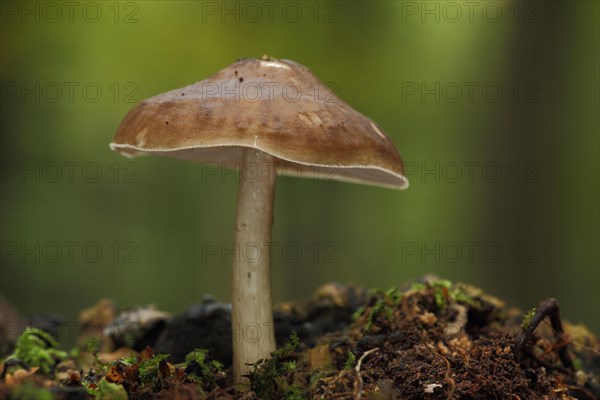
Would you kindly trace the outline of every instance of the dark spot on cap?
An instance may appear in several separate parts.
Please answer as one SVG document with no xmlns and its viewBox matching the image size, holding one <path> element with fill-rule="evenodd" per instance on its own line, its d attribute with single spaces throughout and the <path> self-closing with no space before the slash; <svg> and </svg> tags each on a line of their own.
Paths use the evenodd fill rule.
<svg viewBox="0 0 600 400">
<path fill-rule="evenodd" d="M 166 122 L 164 123 L 168 125 L 170 123 L 168 121 L 164 121 Z"/>
<path fill-rule="evenodd" d="M 249 273 L 247 274 L 248 278 L 251 278 L 251 273 Z"/>
<path fill-rule="evenodd" d="M 243 80 L 243 77 L 240 77 L 239 80 L 239 82 L 243 82 L 244 78 Z"/>
<path fill-rule="evenodd" d="M 239 75 L 238 74 L 238 72 L 236 69 L 234 72 L 235 76 Z"/>
<path fill-rule="evenodd" d="M 186 93 L 181 93 L 181 96 L 184 96 L 185 94 Z"/>
</svg>

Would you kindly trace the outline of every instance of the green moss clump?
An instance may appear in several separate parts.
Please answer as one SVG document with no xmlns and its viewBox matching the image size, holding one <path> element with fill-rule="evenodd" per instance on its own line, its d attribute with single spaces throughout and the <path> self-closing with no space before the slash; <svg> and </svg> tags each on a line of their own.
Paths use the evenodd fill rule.
<svg viewBox="0 0 600 400">
<path fill-rule="evenodd" d="M 366 322 L 364 326 L 365 331 L 370 331 L 374 321 L 378 315 L 379 315 L 383 312 L 388 320 L 393 319 L 393 311 L 400 303 L 402 301 L 403 295 L 402 291 L 398 288 L 394 287 L 385 292 L 380 290 L 378 291 L 370 292 L 370 295 L 377 298 L 375 304 L 369 309 Z"/>
<path fill-rule="evenodd" d="M 185 356 L 187 365 L 185 372 L 188 379 L 198 385 L 200 390 L 204 390 L 216 386 L 217 377 L 223 376 L 223 365 L 218 361 L 210 359 L 208 350 L 202 349 L 197 349 Z"/>
<path fill-rule="evenodd" d="M 168 358 L 168 354 L 157 354 L 152 356 L 150 359 L 142 361 L 139 365 L 139 379 L 143 386 L 150 385 L 155 385 L 160 379 L 160 375 L 159 364 L 164 361 Z"/>
<path fill-rule="evenodd" d="M 522 323 L 522 329 L 527 329 L 530 324 L 533 317 L 537 311 L 537 308 L 534 307 L 524 315 Z"/>
<path fill-rule="evenodd" d="M 44 374 L 49 375 L 56 364 L 67 357 L 67 353 L 58 349 L 58 344 L 52 336 L 43 330 L 35 328 L 26 328 L 17 340 L 14 352 L 5 360 L 16 359 L 24 362 L 30 367 L 39 367 Z"/>
<path fill-rule="evenodd" d="M 443 309 L 453 302 L 459 302 L 474 306 L 476 305 L 475 299 L 470 295 L 459 285 L 454 284 L 450 281 L 441 279 L 426 284 L 420 283 L 416 283 L 412 285 L 412 290 L 420 291 L 425 290 L 433 290 L 434 301 L 438 309 Z"/>
<path fill-rule="evenodd" d="M 10 395 L 10 399 L 15 400 L 54 400 L 54 396 L 50 390 L 46 388 L 41 388 L 37 386 L 30 382 L 26 382 L 16 387 L 11 391 Z"/>
<path fill-rule="evenodd" d="M 296 368 L 295 360 L 289 360 L 299 344 L 299 338 L 295 333 L 290 337 L 290 341 L 283 346 L 271 353 L 271 358 L 257 362 L 254 366 L 253 370 L 250 375 L 250 389 L 255 392 L 259 399 L 265 399 L 306 400 L 302 390 L 297 386 L 289 384 L 285 376 Z"/>
<path fill-rule="evenodd" d="M 98 382 L 96 389 L 88 389 L 88 393 L 92 395 L 99 400 L 128 400 L 128 395 L 124 387 L 121 385 L 109 382 L 103 379 Z"/>
<path fill-rule="evenodd" d="M 302 388 L 298 387 L 299 386 L 292 385 L 286 389 L 285 396 L 284 398 L 287 400 L 306 400 L 308 399 L 304 396 Z"/>
<path fill-rule="evenodd" d="M 364 306 L 360 306 L 360 307 L 356 309 L 356 310 L 352 315 L 352 321 L 356 321 L 357 320 L 364 314 L 365 308 Z"/>
<path fill-rule="evenodd" d="M 434 296 L 434 300 L 436 305 L 439 309 L 443 309 L 448 305 L 448 301 L 451 300 L 450 291 L 452 284 L 449 280 L 439 280 L 431 283 L 431 287 L 433 288 Z"/>
<path fill-rule="evenodd" d="M 343 369 L 346 370 L 351 370 L 354 366 L 356 362 L 356 357 L 352 351 L 348 350 L 347 359 L 344 364 Z"/>
</svg>

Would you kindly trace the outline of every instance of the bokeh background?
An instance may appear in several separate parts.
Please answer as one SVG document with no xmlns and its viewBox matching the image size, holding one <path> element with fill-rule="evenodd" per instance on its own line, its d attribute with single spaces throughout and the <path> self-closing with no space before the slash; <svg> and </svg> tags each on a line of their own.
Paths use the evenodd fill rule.
<svg viewBox="0 0 600 400">
<path fill-rule="evenodd" d="M 208 293 L 225 302 L 230 298 L 230 275 L 236 191 L 235 175 L 221 175 L 195 164 L 159 157 L 127 160 L 107 148 L 121 119 L 137 101 L 205 78 L 239 58 L 269 55 L 303 63 L 350 105 L 379 123 L 393 139 L 406 161 L 411 187 L 404 192 L 343 183 L 278 180 L 273 241 L 277 242 L 272 268 L 274 302 L 306 297 L 326 281 L 352 282 L 371 288 L 387 288 L 429 273 L 474 284 L 526 310 L 548 296 L 557 297 L 567 318 L 600 332 L 599 185 L 599 2 L 589 1 L 515 2 L 359 1 L 246 2 L 143 1 L 121 2 L 71 2 L 3 1 L 1 31 L 1 136 L 2 176 L 1 221 L 2 258 L 0 290 L 22 313 L 53 312 L 75 321 L 79 310 L 109 296 L 122 308 L 151 303 L 175 314 Z M 223 255 L 206 251 L 216 247 Z"/>
</svg>

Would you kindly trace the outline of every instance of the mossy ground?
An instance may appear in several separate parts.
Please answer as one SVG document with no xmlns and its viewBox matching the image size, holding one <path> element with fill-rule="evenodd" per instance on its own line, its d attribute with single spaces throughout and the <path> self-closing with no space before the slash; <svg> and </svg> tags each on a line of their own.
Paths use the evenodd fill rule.
<svg viewBox="0 0 600 400">
<path fill-rule="evenodd" d="M 80 348 L 67 353 L 57 350 L 56 343 L 38 331 L 32 330 L 23 334 L 12 357 L 4 361 L 0 399 L 245 399 L 285 399 L 290 400 L 329 399 L 519 399 L 526 400 L 547 399 L 597 399 L 599 395 L 600 351 L 599 340 L 583 327 L 566 324 L 566 334 L 556 338 L 548 324 L 542 324 L 527 341 L 527 351 L 518 357 L 515 352 L 516 340 L 523 326 L 531 320 L 531 315 L 505 306 L 503 302 L 469 286 L 439 280 L 416 284 L 404 289 L 371 292 L 354 314 L 354 320 L 343 329 L 324 334 L 309 344 L 294 334 L 268 359 L 257 363 L 251 376 L 249 390 L 241 391 L 231 386 L 229 369 L 210 357 L 211 349 L 199 349 L 189 354 L 183 363 L 171 364 L 165 355 L 155 354 L 149 347 L 140 352 L 127 351 L 95 352 Z M 566 367 L 558 355 L 559 346 L 568 346 L 570 357 L 574 360 L 575 370 Z"/>
</svg>

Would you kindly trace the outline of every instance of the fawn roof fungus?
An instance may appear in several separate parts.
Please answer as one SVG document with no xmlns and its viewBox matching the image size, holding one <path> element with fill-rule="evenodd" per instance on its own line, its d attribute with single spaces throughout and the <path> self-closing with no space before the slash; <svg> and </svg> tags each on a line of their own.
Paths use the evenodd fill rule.
<svg viewBox="0 0 600 400">
<path fill-rule="evenodd" d="M 338 97 L 307 68 L 293 61 L 264 57 L 260 59 L 240 59 L 207 79 L 147 99 L 136 105 L 126 116 L 117 131 L 110 148 L 130 157 L 145 154 L 160 155 L 206 163 L 212 163 L 225 168 L 238 168 L 246 148 L 255 148 L 273 156 L 277 173 L 300 177 L 318 177 L 405 190 L 408 185 L 401 156 L 389 136 L 373 121 L 356 111 Z"/>
</svg>

